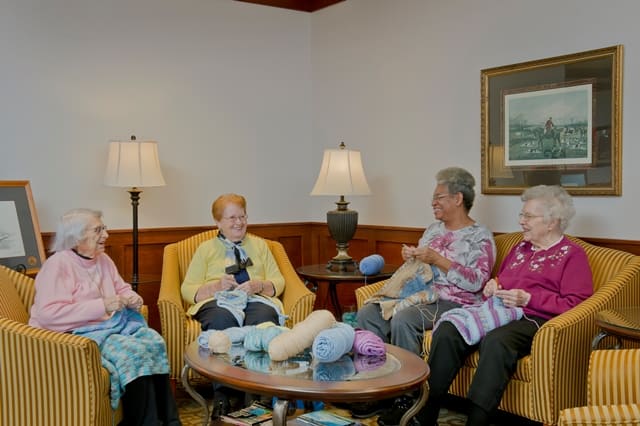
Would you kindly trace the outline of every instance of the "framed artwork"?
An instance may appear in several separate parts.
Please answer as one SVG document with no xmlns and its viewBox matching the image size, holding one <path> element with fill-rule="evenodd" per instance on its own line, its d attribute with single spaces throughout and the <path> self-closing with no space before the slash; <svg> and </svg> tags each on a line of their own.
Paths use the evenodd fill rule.
<svg viewBox="0 0 640 426">
<path fill-rule="evenodd" d="M 29 181 L 0 181 L 0 264 L 31 275 L 37 273 L 45 259 L 45 253 Z"/>
<path fill-rule="evenodd" d="M 612 47 L 481 70 L 481 152 L 482 194 L 519 194 L 526 188 L 537 184 L 562 185 L 573 195 L 621 195 L 621 166 L 622 150 L 621 127 L 622 105 L 622 44 Z"/>
</svg>

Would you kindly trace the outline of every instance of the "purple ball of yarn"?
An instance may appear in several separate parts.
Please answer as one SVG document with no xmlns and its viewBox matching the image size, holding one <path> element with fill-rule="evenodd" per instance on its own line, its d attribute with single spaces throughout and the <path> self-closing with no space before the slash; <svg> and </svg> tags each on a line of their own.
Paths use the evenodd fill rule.
<svg viewBox="0 0 640 426">
<path fill-rule="evenodd" d="M 361 260 L 359 264 L 359 269 L 362 274 L 367 275 L 374 275 L 380 273 L 384 266 L 384 259 L 381 255 L 377 254 L 373 254 L 366 257 Z"/>
</svg>

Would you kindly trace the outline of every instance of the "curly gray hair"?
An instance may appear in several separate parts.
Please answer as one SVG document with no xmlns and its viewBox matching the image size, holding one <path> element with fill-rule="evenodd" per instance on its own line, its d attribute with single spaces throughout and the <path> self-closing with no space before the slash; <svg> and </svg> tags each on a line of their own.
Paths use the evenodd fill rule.
<svg viewBox="0 0 640 426">
<path fill-rule="evenodd" d="M 568 192 L 562 187 L 557 185 L 550 186 L 546 185 L 538 185 L 525 190 L 521 196 L 521 200 L 524 202 L 531 200 L 540 200 L 544 208 L 544 221 L 548 222 L 554 219 L 558 219 L 560 231 L 564 232 L 568 226 L 570 221 L 575 214 L 575 210 L 572 198 Z"/>
<path fill-rule="evenodd" d="M 55 237 L 51 245 L 50 249 L 56 252 L 73 248 L 77 246 L 79 242 L 85 238 L 86 229 L 92 218 L 101 219 L 103 215 L 101 211 L 84 208 L 77 208 L 66 212 L 59 220 Z"/>
<path fill-rule="evenodd" d="M 436 176 L 437 184 L 440 185 L 446 185 L 450 194 L 462 193 L 464 206 L 467 212 L 471 210 L 475 197 L 475 190 L 474 192 L 475 181 L 474 177 L 465 169 L 458 167 L 448 167 L 437 172 Z"/>
</svg>

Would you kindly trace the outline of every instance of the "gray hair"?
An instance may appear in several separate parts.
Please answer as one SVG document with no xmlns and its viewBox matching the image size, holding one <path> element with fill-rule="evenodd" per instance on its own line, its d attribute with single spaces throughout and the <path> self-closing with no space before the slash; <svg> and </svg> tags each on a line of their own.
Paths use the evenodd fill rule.
<svg viewBox="0 0 640 426">
<path fill-rule="evenodd" d="M 56 252 L 73 248 L 77 246 L 79 242 L 83 240 L 85 236 L 86 229 L 91 219 L 101 219 L 103 215 L 101 211 L 84 208 L 77 208 L 66 212 L 59 220 L 55 237 L 51 245 L 50 249 Z"/>
<path fill-rule="evenodd" d="M 572 198 L 569 194 L 563 187 L 556 185 L 551 186 L 543 185 L 539 185 L 528 188 L 524 191 L 521 197 L 521 201 L 537 200 L 541 201 L 544 207 L 544 217 L 545 223 L 558 218 L 560 231 L 564 232 L 568 226 L 570 221 L 575 214 L 575 210 Z"/>
<path fill-rule="evenodd" d="M 474 185 L 475 187 L 475 178 L 466 170 L 459 167 L 449 167 L 438 171 L 436 175 L 437 185 L 446 185 L 450 194 L 462 193 L 464 206 L 468 213 L 472 208 L 475 196 Z"/>
</svg>

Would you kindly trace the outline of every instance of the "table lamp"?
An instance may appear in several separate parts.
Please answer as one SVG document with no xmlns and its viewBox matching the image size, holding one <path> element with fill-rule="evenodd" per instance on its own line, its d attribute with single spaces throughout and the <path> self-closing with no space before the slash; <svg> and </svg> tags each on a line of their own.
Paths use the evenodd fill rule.
<svg viewBox="0 0 640 426">
<path fill-rule="evenodd" d="M 312 196 L 323 195 L 337 195 L 341 197 L 336 203 L 338 209 L 327 212 L 327 224 L 332 238 L 336 241 L 337 255 L 326 264 L 328 269 L 344 271 L 351 267 L 356 268 L 357 264 L 348 253 L 349 242 L 353 237 L 357 229 L 358 215 L 357 211 L 347 209 L 349 202 L 345 201 L 345 195 L 369 195 L 371 192 L 365 176 L 360 151 L 348 150 L 342 141 L 338 149 L 325 150 L 321 167 L 317 180 L 311 192 Z"/>
<path fill-rule="evenodd" d="M 142 187 L 164 186 L 165 182 L 161 170 L 158 154 L 157 141 L 137 141 L 135 136 L 131 136 L 131 141 L 110 141 L 107 164 L 104 180 L 105 185 L 119 187 L 129 187 L 129 190 L 133 212 L 133 271 L 131 284 L 134 291 L 137 291 L 139 281 L 138 272 L 138 206 Z"/>
</svg>

